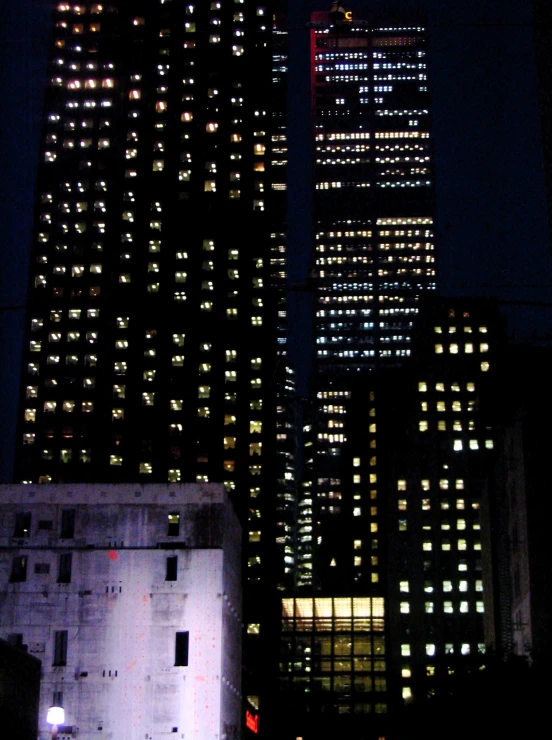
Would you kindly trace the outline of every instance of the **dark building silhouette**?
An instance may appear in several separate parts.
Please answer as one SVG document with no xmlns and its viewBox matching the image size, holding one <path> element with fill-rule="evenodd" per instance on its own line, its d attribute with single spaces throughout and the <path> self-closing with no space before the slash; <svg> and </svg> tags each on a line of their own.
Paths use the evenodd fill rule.
<svg viewBox="0 0 552 740">
<path fill-rule="evenodd" d="M 496 650 L 530 658 L 538 670 L 545 670 L 552 648 L 550 642 L 552 615 L 551 557 L 547 546 L 546 529 L 550 516 L 550 503 L 546 493 L 548 485 L 548 453 L 550 445 L 549 423 L 552 400 L 549 385 L 552 358 L 549 347 L 520 347 L 510 352 L 508 366 L 501 388 L 501 397 L 509 401 L 502 407 L 497 444 L 499 452 L 496 469 L 486 499 L 494 535 L 492 539 L 493 573 L 497 598 L 491 626 Z"/>
<path fill-rule="evenodd" d="M 0 720 L 6 737 L 20 738 L 20 740 L 35 740 L 37 735 L 40 688 L 41 661 L 26 652 L 27 646 L 22 644 L 21 635 L 12 634 L 8 641 L 0 639 Z"/>
</svg>

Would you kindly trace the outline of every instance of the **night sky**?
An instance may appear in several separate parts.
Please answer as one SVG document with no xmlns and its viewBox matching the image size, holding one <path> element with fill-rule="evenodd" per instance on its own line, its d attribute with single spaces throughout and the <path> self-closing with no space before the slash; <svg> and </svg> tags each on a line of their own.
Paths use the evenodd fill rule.
<svg viewBox="0 0 552 740">
<path fill-rule="evenodd" d="M 552 338 L 552 261 L 548 238 L 529 0 L 374 0 L 367 2 L 346 2 L 347 9 L 389 8 L 420 9 L 427 12 L 430 42 L 430 83 L 432 88 L 437 206 L 437 240 L 441 293 L 452 295 L 497 296 L 503 303 L 511 335 L 519 340 Z M 49 3 L 39 0 L 0 0 L 0 94 L 3 108 L 0 126 L 0 252 L 2 259 L 0 278 L 0 376 L 0 481 L 9 481 L 11 476 L 27 270 L 32 226 L 32 202 L 40 127 L 40 112 L 47 43 Z M 290 281 L 295 287 L 303 282 L 308 261 L 310 213 L 308 62 L 308 21 L 311 10 L 325 10 L 325 5 L 314 0 L 299 0 L 290 6 L 290 80 L 289 147 L 290 151 L 289 214 Z M 309 295 L 293 290 L 291 303 L 292 331 L 291 352 L 300 367 L 300 392 L 306 392 L 307 366 L 302 357 L 308 328 L 307 311 Z M 522 302 L 538 302 L 550 305 L 526 305 Z"/>
</svg>

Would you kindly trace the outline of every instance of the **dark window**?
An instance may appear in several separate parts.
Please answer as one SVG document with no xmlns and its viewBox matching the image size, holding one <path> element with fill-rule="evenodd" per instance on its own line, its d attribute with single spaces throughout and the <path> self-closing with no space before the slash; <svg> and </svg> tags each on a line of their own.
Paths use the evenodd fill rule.
<svg viewBox="0 0 552 740">
<path fill-rule="evenodd" d="M 50 566 L 49 563 L 36 563 L 34 567 L 34 570 L 35 574 L 49 574 L 50 570 Z"/>
<path fill-rule="evenodd" d="M 19 582 L 25 582 L 27 575 L 27 556 L 17 556 L 12 559 L 12 568 L 10 578 L 10 582 L 14 583 Z"/>
<path fill-rule="evenodd" d="M 75 519 L 75 509 L 62 509 L 61 531 L 60 536 L 63 539 L 69 539 L 74 537 Z"/>
<path fill-rule="evenodd" d="M 65 553 L 60 555 L 59 562 L 59 567 L 57 583 L 71 583 L 72 553 Z"/>
<path fill-rule="evenodd" d="M 63 707 L 63 692 L 61 691 L 54 691 L 53 694 L 52 706 Z"/>
<path fill-rule="evenodd" d="M 178 561 L 178 556 L 172 556 L 166 558 L 166 581 L 177 581 Z"/>
<path fill-rule="evenodd" d="M 179 536 L 180 520 L 180 515 L 177 511 L 172 513 L 169 513 L 168 518 L 168 536 Z"/>
<path fill-rule="evenodd" d="M 175 649 L 175 666 L 188 666 L 189 638 L 189 631 L 184 632 L 176 632 Z"/>
<path fill-rule="evenodd" d="M 13 537 L 20 538 L 27 537 L 30 535 L 31 523 L 31 512 L 17 512 L 16 515 L 15 525 L 14 530 Z"/>
<path fill-rule="evenodd" d="M 54 659 L 53 666 L 65 666 L 67 663 L 67 640 L 68 634 L 66 630 L 61 631 L 56 631 L 54 634 Z"/>
</svg>

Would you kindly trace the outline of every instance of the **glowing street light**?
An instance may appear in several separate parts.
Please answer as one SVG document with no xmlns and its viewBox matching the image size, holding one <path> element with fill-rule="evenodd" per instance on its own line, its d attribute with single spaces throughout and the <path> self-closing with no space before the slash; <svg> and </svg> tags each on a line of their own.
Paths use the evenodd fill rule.
<svg viewBox="0 0 552 740">
<path fill-rule="evenodd" d="M 58 725 L 64 724 L 65 718 L 65 713 L 63 708 L 58 706 L 52 706 L 48 708 L 46 720 L 48 724 L 52 725 L 52 739 L 55 740 L 58 734 Z"/>
</svg>

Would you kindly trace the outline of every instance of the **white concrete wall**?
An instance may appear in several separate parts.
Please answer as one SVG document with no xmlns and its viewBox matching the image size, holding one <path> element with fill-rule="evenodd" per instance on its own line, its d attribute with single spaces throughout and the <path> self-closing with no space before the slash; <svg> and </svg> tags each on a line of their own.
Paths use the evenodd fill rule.
<svg viewBox="0 0 552 740">
<path fill-rule="evenodd" d="M 41 718 L 45 718 L 54 690 L 62 691 L 67 725 L 77 725 L 79 739 L 132 740 L 169 737 L 191 740 L 213 740 L 238 737 L 241 717 L 240 687 L 241 671 L 241 593 L 239 577 L 239 525 L 221 490 L 198 492 L 195 486 L 147 487 L 129 486 L 127 491 L 107 490 L 81 485 L 77 486 L 36 486 L 33 498 L 29 487 L 0 487 L 0 545 L 5 547 L 0 552 L 0 636 L 5 638 L 12 632 L 22 633 L 30 652 L 43 661 Z M 12 539 L 16 511 L 32 511 L 31 533 L 21 545 Z M 52 666 L 55 630 L 68 630 L 67 666 Z M 59 541 L 61 508 L 76 508 L 75 540 Z M 176 631 L 190 631 L 188 667 L 174 666 Z M 27 579 L 25 583 L 9 583 L 12 558 L 19 553 L 28 556 Z M 58 559 L 61 552 L 73 553 L 72 576 L 70 584 L 57 584 Z M 167 537 L 167 516 L 172 510 L 181 512 L 181 535 L 177 538 Z M 166 557 L 178 555 L 178 580 L 166 581 Z M 186 549 L 155 549 L 156 542 L 186 542 Z M 194 541 L 208 538 L 220 546 L 193 548 Z M 36 563 L 50 563 L 50 574 L 34 574 Z M 53 530 L 38 531 L 38 520 L 52 520 Z M 50 737 L 47 724 L 40 726 L 41 738 Z"/>
</svg>

